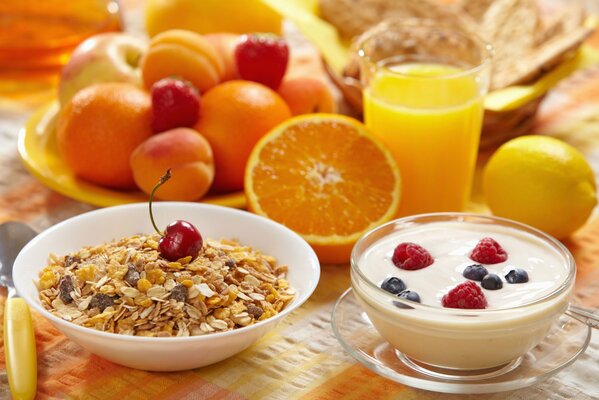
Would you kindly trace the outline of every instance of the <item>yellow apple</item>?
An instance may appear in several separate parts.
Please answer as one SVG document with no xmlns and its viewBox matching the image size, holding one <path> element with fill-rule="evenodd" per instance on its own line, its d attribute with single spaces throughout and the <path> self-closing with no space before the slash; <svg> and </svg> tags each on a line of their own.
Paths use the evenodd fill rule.
<svg viewBox="0 0 599 400">
<path fill-rule="evenodd" d="M 117 82 L 130 83 L 142 87 L 141 74 L 138 64 L 147 47 L 146 43 L 142 39 L 123 33 L 103 33 L 91 37 L 84 41 L 74 51 L 69 61 L 62 70 L 59 85 L 58 96 L 61 106 L 65 104 L 80 90 L 93 84 L 107 82 Z"/>
</svg>

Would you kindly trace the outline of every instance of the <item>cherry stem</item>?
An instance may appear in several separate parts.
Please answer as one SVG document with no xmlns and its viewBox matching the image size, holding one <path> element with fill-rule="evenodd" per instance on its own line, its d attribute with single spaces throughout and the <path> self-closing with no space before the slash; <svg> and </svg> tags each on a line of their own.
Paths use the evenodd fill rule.
<svg viewBox="0 0 599 400">
<path fill-rule="evenodd" d="M 158 228 L 154 220 L 152 208 L 152 204 L 154 196 L 155 193 L 157 189 L 170 179 L 171 177 L 170 169 L 167 169 L 166 173 L 161 177 L 159 181 L 154 187 L 150 195 L 149 204 L 149 211 L 151 222 L 154 228 L 158 234 L 162 237 L 164 237 L 164 235 Z"/>
</svg>

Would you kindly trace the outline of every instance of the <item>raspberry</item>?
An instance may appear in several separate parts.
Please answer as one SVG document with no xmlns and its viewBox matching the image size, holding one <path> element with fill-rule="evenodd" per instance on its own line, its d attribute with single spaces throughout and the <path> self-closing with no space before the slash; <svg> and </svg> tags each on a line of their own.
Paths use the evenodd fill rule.
<svg viewBox="0 0 599 400">
<path fill-rule="evenodd" d="M 480 287 L 472 281 L 467 281 L 457 285 L 442 297 L 442 306 L 448 308 L 471 309 L 484 309 L 487 305 L 487 301 Z"/>
<path fill-rule="evenodd" d="M 486 238 L 481 239 L 472 251 L 470 255 L 470 258 L 475 261 L 484 264 L 494 264 L 506 261 L 508 256 L 505 250 L 493 239 L 489 237 L 484 237 Z"/>
<path fill-rule="evenodd" d="M 392 261 L 396 267 L 408 270 L 416 270 L 427 267 L 433 263 L 434 259 L 426 249 L 414 243 L 409 242 L 405 242 L 399 244 L 395 249 L 392 257 Z"/>
</svg>

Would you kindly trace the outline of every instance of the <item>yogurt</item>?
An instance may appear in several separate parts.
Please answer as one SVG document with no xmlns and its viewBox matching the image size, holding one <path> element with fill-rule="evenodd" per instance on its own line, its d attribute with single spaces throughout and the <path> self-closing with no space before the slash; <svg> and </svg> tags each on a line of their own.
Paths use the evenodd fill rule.
<svg viewBox="0 0 599 400">
<path fill-rule="evenodd" d="M 438 222 L 396 232 L 377 241 L 364 252 L 358 262 L 359 269 L 367 278 L 378 286 L 387 277 L 398 277 L 407 285 L 408 289 L 418 292 L 423 304 L 441 307 L 441 298 L 456 285 L 467 280 L 462 273 L 467 266 L 478 263 L 468 258 L 473 249 L 483 237 L 491 237 L 507 251 L 508 259 L 504 262 L 485 266 L 489 273 L 497 274 L 503 280 L 503 288 L 496 290 L 482 289 L 488 303 L 488 308 L 509 308 L 529 303 L 553 292 L 564 282 L 568 275 L 567 267 L 557 250 L 548 246 L 540 239 L 528 233 L 511 228 L 497 225 L 480 225 L 461 222 Z M 413 242 L 425 248 L 434 257 L 434 264 L 418 270 L 406 270 L 396 267 L 391 260 L 395 247 L 401 242 Z M 511 284 L 506 282 L 505 277 L 509 271 L 518 268 L 524 269 L 528 273 L 529 281 L 525 283 Z"/>
<path fill-rule="evenodd" d="M 575 266 L 571 255 L 558 241 L 525 225 L 493 217 L 449 213 L 407 217 L 382 226 L 364 236 L 356 243 L 352 255 L 351 278 L 354 295 L 381 336 L 403 354 L 419 362 L 433 366 L 452 369 L 475 370 L 502 366 L 520 357 L 543 340 L 552 325 L 567 308 L 574 284 Z M 467 280 L 461 273 L 468 265 L 479 264 L 468 257 L 474 248 L 483 237 L 491 237 L 501 245 L 508 255 L 506 262 L 485 265 L 489 273 L 496 273 L 503 280 L 503 288 L 496 290 L 482 289 L 488 304 L 487 309 L 467 310 L 442 307 L 441 299 L 450 289 Z M 394 249 L 400 242 L 413 242 L 425 248 L 434 258 L 434 264 L 419 270 L 405 270 L 397 268 L 391 260 Z M 419 293 L 422 304 L 400 299 L 380 288 L 382 281 L 391 276 L 398 277 L 406 284 L 407 289 Z M 530 280 L 525 283 L 508 283 L 504 277 L 511 269 L 524 269 Z"/>
</svg>

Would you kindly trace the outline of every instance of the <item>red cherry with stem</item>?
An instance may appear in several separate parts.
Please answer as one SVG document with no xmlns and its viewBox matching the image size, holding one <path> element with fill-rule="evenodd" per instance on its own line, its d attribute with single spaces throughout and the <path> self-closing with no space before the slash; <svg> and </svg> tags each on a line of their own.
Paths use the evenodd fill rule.
<svg viewBox="0 0 599 400">
<path fill-rule="evenodd" d="M 159 252 L 164 258 L 170 261 L 175 261 L 188 256 L 195 258 L 199 253 L 203 246 L 203 239 L 196 227 L 192 224 L 183 220 L 178 220 L 171 223 L 166 227 L 164 234 L 160 232 L 155 223 L 152 210 L 152 203 L 155 191 L 162 185 L 171 178 L 170 169 L 168 169 L 165 174 L 155 186 L 150 195 L 149 206 L 150 218 L 153 226 L 156 231 L 162 237 L 159 241 Z"/>
<path fill-rule="evenodd" d="M 159 250 L 161 255 L 169 261 L 175 261 L 188 256 L 195 258 L 199 253 L 202 247 L 203 243 L 202 237 L 196 228 L 189 222 L 182 220 L 177 220 L 168 225 L 165 230 L 165 235 L 159 240 Z"/>
</svg>

